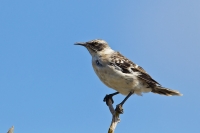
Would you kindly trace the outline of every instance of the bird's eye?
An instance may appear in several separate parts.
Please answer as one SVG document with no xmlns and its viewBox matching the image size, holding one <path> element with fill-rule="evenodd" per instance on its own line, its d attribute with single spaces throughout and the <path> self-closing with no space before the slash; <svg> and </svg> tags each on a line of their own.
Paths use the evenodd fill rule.
<svg viewBox="0 0 200 133">
<path fill-rule="evenodd" d="M 98 46 L 97 42 L 96 44 L 95 42 L 94 46 Z"/>
</svg>

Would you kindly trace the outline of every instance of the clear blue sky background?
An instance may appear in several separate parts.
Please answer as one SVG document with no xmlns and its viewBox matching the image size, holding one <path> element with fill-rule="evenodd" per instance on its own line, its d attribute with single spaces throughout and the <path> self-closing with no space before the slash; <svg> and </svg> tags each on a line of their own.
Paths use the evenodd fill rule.
<svg viewBox="0 0 200 133">
<path fill-rule="evenodd" d="M 138 1 L 134 0 L 120 1 L 108 1 L 104 0 L 100 1 L 89 0 L 83 1 L 74 0 L 69 1 L 63 0 L 58 1 L 48 0 L 36 0 L 32 1 L 22 0 L 18 1 L 14 0 L 1 0 L 0 5 L 0 132 L 5 133 L 13 124 L 15 127 L 15 133 L 54 133 L 62 132 L 69 133 L 103 133 L 107 132 L 111 119 L 111 115 L 106 105 L 103 101 L 104 95 L 114 92 L 103 84 L 99 80 L 92 69 L 91 62 L 91 58 L 88 52 L 85 48 L 72 45 L 78 41 L 86 41 L 98 38 L 105 39 L 110 45 L 114 49 L 119 51 L 134 62 L 140 65 L 156 80 L 166 87 L 178 90 L 185 95 L 182 97 L 166 97 L 150 93 L 145 94 L 141 97 L 135 95 L 130 98 L 124 106 L 125 113 L 121 116 L 121 121 L 117 127 L 116 133 L 190 133 L 199 133 L 200 115 L 200 75 L 200 0 L 148 0 Z M 119 95 L 114 98 L 116 104 L 122 100 L 125 96 Z"/>
</svg>

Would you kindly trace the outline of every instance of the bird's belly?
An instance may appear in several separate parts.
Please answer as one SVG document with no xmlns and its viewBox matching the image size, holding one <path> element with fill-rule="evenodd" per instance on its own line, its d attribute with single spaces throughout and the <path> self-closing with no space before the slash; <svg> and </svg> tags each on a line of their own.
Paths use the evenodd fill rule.
<svg viewBox="0 0 200 133">
<path fill-rule="evenodd" d="M 137 78 L 134 74 L 125 74 L 119 71 L 108 68 L 95 68 L 94 66 L 94 69 L 96 73 L 102 82 L 109 87 L 119 92 L 124 95 L 128 95 L 131 91 L 134 91 L 134 93 L 141 95 L 141 92 L 147 92 L 152 91 L 140 85 L 141 84 Z"/>
</svg>

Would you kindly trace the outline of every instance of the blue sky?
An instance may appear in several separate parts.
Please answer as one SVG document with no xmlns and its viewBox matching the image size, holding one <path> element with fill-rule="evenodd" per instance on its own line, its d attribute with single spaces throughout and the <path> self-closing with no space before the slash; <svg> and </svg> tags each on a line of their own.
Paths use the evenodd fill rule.
<svg viewBox="0 0 200 133">
<path fill-rule="evenodd" d="M 112 48 L 120 52 L 136 63 L 141 66 L 156 80 L 161 84 L 166 87 L 177 90 L 184 94 L 182 97 L 166 97 L 150 93 L 145 94 L 141 97 L 135 95 L 130 98 L 124 106 L 124 114 L 120 116 L 121 120 L 116 129 L 116 133 L 126 132 L 127 133 L 145 133 L 149 132 L 154 133 L 186 133 L 190 132 L 195 133 L 199 133 L 200 113 L 199 95 L 200 71 L 200 1 L 196 0 L 156 0 L 152 1 L 148 0 L 138 1 L 126 0 L 128 1 L 91 1 L 93 0 L 79 1 L 78 0 L 70 1 L 60 0 L 62 1 L 42 0 L 26 1 L 2 0 L 0 6 L 0 115 L 0 132 L 5 132 L 14 124 L 16 133 L 50 133 L 61 132 L 88 133 L 92 132 L 99 133 L 107 132 L 111 119 L 111 115 L 106 105 L 103 101 L 104 95 L 115 92 L 102 84 L 92 69 L 91 62 L 91 58 L 87 50 L 82 47 L 72 45 L 78 41 L 86 41 L 98 38 L 106 40 Z M 125 96 L 119 95 L 114 98 L 116 104 L 122 100 Z"/>
</svg>

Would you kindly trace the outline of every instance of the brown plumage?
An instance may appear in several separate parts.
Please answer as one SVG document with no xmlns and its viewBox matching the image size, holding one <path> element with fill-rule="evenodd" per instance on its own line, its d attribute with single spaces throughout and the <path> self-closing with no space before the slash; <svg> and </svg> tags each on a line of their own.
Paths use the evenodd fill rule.
<svg viewBox="0 0 200 133">
<path fill-rule="evenodd" d="M 179 91 L 169 89 L 167 88 L 162 87 L 159 83 L 152 78 L 144 69 L 131 61 L 122 55 L 118 52 L 115 52 L 111 58 L 112 65 L 114 64 L 120 68 L 123 73 L 131 73 L 133 70 L 133 72 L 137 72 L 140 74 L 137 77 L 147 83 L 149 88 L 153 89 L 152 90 L 151 92 L 158 94 L 169 96 L 177 95 L 179 96 L 183 95 L 178 92 Z"/>
<path fill-rule="evenodd" d="M 114 89 L 122 94 L 127 95 L 131 92 L 133 92 L 139 95 L 144 92 L 151 92 L 163 95 L 169 96 L 176 95 L 180 96 L 181 95 L 178 91 L 174 90 L 171 90 L 167 88 L 163 87 L 155 80 L 141 67 L 131 61 L 118 52 L 115 51 L 111 49 L 106 41 L 99 39 L 95 39 L 97 40 L 93 40 L 83 43 L 76 43 L 76 45 L 81 45 L 87 48 L 92 57 L 92 64 L 95 71 L 101 81 L 109 87 L 113 89 Z"/>
</svg>

